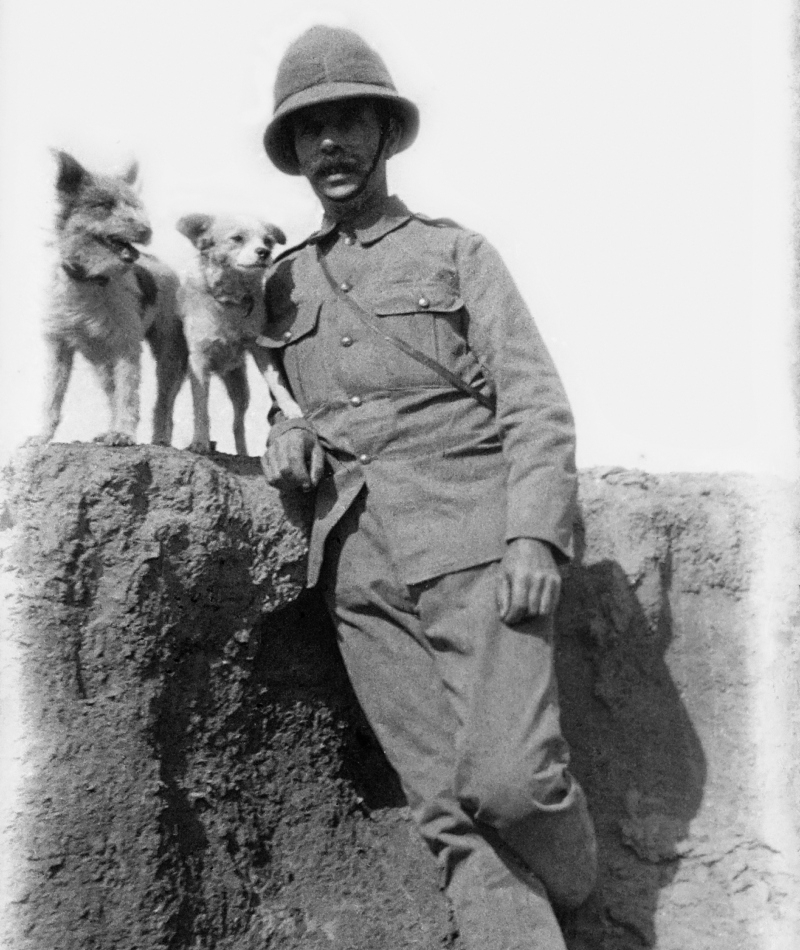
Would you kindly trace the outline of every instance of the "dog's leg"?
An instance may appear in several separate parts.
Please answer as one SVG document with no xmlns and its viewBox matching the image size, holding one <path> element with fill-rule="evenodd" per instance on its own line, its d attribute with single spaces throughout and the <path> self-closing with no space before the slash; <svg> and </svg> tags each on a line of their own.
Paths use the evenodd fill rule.
<svg viewBox="0 0 800 950">
<path fill-rule="evenodd" d="M 63 342 L 58 340 L 48 339 L 46 343 L 47 350 L 46 357 L 46 390 L 42 429 L 38 440 L 49 441 L 54 435 L 60 421 L 63 402 L 71 374 L 73 364 L 74 350 Z"/>
<path fill-rule="evenodd" d="M 139 418 L 140 351 L 122 356 L 115 364 L 96 364 L 95 369 L 108 401 L 110 409 L 110 429 L 93 440 L 108 445 L 134 445 Z"/>
<path fill-rule="evenodd" d="M 282 374 L 271 352 L 266 348 L 256 345 L 251 351 L 259 370 L 266 381 L 271 397 L 286 418 L 301 418 L 303 414 L 300 408 L 290 393 Z"/>
<path fill-rule="evenodd" d="M 111 427 L 129 438 L 131 444 L 135 444 L 136 433 L 139 421 L 140 410 L 141 350 L 139 346 L 135 351 L 118 362 L 116 366 L 116 402 L 117 422 Z"/>
<path fill-rule="evenodd" d="M 180 323 L 175 320 L 166 326 L 154 326 L 146 336 L 155 360 L 157 395 L 153 413 L 152 444 L 170 445 L 172 440 L 174 405 L 187 372 L 188 350 Z"/>
<path fill-rule="evenodd" d="M 236 451 L 237 455 L 247 456 L 245 434 L 245 416 L 249 401 L 249 389 L 245 366 L 243 365 L 226 373 L 222 378 L 233 407 L 233 432 Z"/>
<path fill-rule="evenodd" d="M 189 450 L 199 453 L 206 454 L 210 451 L 210 425 L 208 405 L 209 401 L 209 392 L 210 374 L 207 368 L 203 366 L 197 366 L 190 360 L 189 371 L 193 402 L 194 429 L 192 441 L 189 446 Z"/>
<path fill-rule="evenodd" d="M 116 408 L 116 384 L 113 365 L 108 363 L 93 363 L 92 366 L 98 381 L 104 393 L 107 402 L 109 418 L 109 429 L 104 433 L 95 437 L 94 441 L 109 444 L 114 444 L 115 429 L 117 413 Z"/>
</svg>

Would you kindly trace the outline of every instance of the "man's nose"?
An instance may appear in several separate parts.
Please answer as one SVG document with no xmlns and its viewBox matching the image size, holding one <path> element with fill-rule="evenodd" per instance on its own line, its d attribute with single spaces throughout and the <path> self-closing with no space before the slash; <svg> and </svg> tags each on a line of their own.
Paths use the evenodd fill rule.
<svg viewBox="0 0 800 950">
<path fill-rule="evenodd" d="M 337 148 L 337 143 L 335 137 L 332 133 L 325 131 L 321 138 L 319 147 L 322 152 L 331 152 Z"/>
</svg>

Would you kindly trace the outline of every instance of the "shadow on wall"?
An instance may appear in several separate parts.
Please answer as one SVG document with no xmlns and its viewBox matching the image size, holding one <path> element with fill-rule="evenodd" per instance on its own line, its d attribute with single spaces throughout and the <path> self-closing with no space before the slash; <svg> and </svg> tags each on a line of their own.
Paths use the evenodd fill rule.
<svg viewBox="0 0 800 950">
<path fill-rule="evenodd" d="M 572 750 L 573 770 L 585 788 L 598 833 L 600 852 L 600 879 L 590 903 L 564 921 L 570 946 L 584 947 L 586 938 L 593 950 L 630 950 L 655 943 L 655 920 L 659 891 L 673 879 L 691 820 L 700 809 L 706 776 L 706 757 L 664 658 L 674 635 L 669 596 L 672 578 L 670 557 L 652 563 L 648 589 L 654 609 L 646 612 L 620 564 L 612 560 L 586 561 L 585 529 L 582 518 L 576 526 L 576 558 L 567 570 L 557 621 L 559 639 L 556 659 L 562 706 L 562 725 Z"/>
</svg>

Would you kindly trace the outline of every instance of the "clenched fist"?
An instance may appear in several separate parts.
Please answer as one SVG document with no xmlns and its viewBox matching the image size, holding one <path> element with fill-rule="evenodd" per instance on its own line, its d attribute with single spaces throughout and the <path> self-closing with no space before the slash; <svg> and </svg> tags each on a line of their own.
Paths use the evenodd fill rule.
<svg viewBox="0 0 800 950">
<path fill-rule="evenodd" d="M 325 460 L 324 452 L 315 434 L 310 428 L 292 427 L 269 439 L 265 453 L 261 460 L 263 470 L 268 483 L 281 490 L 299 490 L 309 491 L 317 485 L 323 475 Z"/>
<path fill-rule="evenodd" d="M 514 624 L 535 616 L 553 614 L 560 596 L 561 578 L 552 553 L 547 543 L 534 538 L 518 538 L 508 543 L 506 553 L 502 560 L 496 593 L 498 610 L 504 623 Z"/>
</svg>

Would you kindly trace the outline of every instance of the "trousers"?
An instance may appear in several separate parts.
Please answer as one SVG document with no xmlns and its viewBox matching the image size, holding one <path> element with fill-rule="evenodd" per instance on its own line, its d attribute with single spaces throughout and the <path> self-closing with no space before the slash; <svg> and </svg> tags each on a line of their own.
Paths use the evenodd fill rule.
<svg viewBox="0 0 800 950">
<path fill-rule="evenodd" d="M 573 909 L 586 899 L 594 886 L 597 869 L 596 841 L 584 794 L 569 770 L 569 749 L 560 729 L 552 619 L 541 616 L 510 627 L 501 622 L 493 594 L 500 563 L 492 562 L 408 586 L 398 579 L 380 519 L 361 493 L 328 538 L 320 587 L 336 629 L 339 646 L 353 689 L 371 726 L 400 779 L 416 826 L 437 858 L 463 942 L 471 950 L 564 950 L 565 944 L 551 905 Z"/>
</svg>

